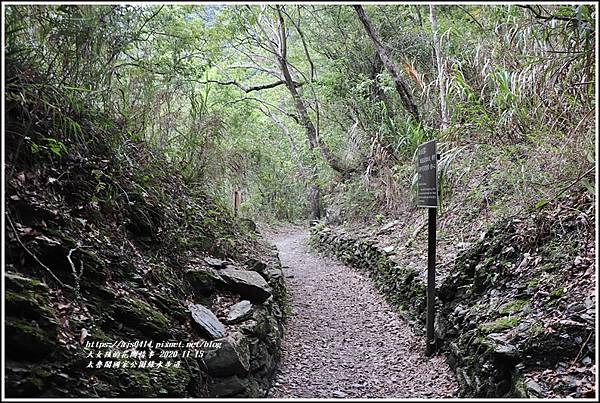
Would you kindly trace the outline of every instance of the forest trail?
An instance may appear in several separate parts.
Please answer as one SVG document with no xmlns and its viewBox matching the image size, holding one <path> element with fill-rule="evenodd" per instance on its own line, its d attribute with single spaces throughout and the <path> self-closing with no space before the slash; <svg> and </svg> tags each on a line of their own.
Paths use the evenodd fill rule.
<svg viewBox="0 0 600 403">
<path fill-rule="evenodd" d="M 283 344 L 282 358 L 268 398 L 438 398 L 456 396 L 457 388 L 453 373 L 442 356 L 428 358 L 423 355 L 424 339 L 414 334 L 407 323 L 398 316 L 365 276 L 329 258 L 317 256 L 308 246 L 308 233 L 305 229 L 290 228 L 269 235 L 270 240 L 277 246 L 284 269 L 292 311 L 287 324 Z"/>
</svg>

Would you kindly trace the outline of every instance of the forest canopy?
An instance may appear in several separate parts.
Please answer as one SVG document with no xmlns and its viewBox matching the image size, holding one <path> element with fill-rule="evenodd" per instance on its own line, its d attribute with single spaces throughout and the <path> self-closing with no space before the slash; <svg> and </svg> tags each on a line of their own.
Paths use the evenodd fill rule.
<svg viewBox="0 0 600 403">
<path fill-rule="evenodd" d="M 7 75 L 7 88 L 27 83 L 19 97 L 55 112 L 67 112 L 55 131 L 27 139 L 28 150 L 58 154 L 84 148 L 92 141 L 102 140 L 103 131 L 85 132 L 75 117 L 87 110 L 97 110 L 118 123 L 123 137 L 109 145 L 118 153 L 123 142 L 146 141 L 177 166 L 190 182 L 201 181 L 217 196 L 229 201 L 233 189 L 243 192 L 242 212 L 251 216 L 292 220 L 304 217 L 318 218 L 335 206 L 350 218 L 367 220 L 378 213 L 388 214 L 414 205 L 414 150 L 423 141 L 438 138 L 442 155 L 440 167 L 449 197 L 451 185 L 458 180 L 450 168 L 455 158 L 468 158 L 475 146 L 490 151 L 500 147 L 511 155 L 490 152 L 490 159 L 502 161 L 507 176 L 524 169 L 532 174 L 521 183 L 512 183 L 512 194 L 535 203 L 548 197 L 547 189 L 575 179 L 595 158 L 593 140 L 596 8 L 590 4 L 536 5 L 297 5 L 133 4 L 116 5 L 11 5 L 6 7 L 6 58 L 14 74 Z M 526 155 L 535 148 L 539 157 Z M 548 166 L 553 158 L 561 163 Z"/>
</svg>

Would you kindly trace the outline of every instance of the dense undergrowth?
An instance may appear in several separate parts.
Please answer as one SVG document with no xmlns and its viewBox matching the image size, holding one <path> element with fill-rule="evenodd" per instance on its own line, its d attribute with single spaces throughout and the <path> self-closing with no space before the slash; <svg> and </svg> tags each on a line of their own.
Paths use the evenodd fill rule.
<svg viewBox="0 0 600 403">
<path fill-rule="evenodd" d="M 423 48 L 436 44 L 419 37 L 410 39 L 413 48 L 404 51 L 413 57 L 404 67 L 413 79 L 413 93 L 423 115 L 423 124 L 419 126 L 406 119 L 398 121 L 396 116 L 372 114 L 373 126 L 368 127 L 379 136 L 371 142 L 368 169 L 352 178 L 332 183 L 327 194 L 327 207 L 331 221 L 369 223 L 375 220 L 386 222 L 416 212 L 415 150 L 417 145 L 429 139 L 437 139 L 440 156 L 438 164 L 441 216 L 449 216 L 442 225 L 452 222 L 467 224 L 461 232 L 472 233 L 470 222 L 490 224 L 511 214 L 537 204 L 544 204 L 578 178 L 591 194 L 595 194 L 594 176 L 596 159 L 594 127 L 596 110 L 594 87 L 595 60 L 591 50 L 595 42 L 595 8 L 585 5 L 574 7 L 546 7 L 512 6 L 486 9 L 442 8 L 437 10 L 438 29 L 443 38 L 441 46 L 442 67 L 432 68 L 433 60 L 422 55 Z M 356 75 L 357 88 L 367 85 Z M 446 102 L 446 119 L 440 98 Z M 469 214 L 478 219 L 463 219 Z M 411 33 L 419 29 L 403 28 Z"/>
<path fill-rule="evenodd" d="M 6 383 L 9 396 L 35 397 L 152 396 L 211 396 L 230 393 L 245 393 L 253 397 L 266 393 L 265 386 L 250 382 L 232 392 L 221 386 L 211 386 L 212 378 L 201 371 L 198 360 L 186 358 L 181 366 L 155 369 L 95 368 L 86 370 L 89 360 L 85 339 L 104 342 L 146 340 L 198 341 L 206 338 L 194 325 L 187 308 L 191 302 L 208 306 L 221 319 L 227 314 L 227 304 L 239 301 L 239 295 L 213 280 L 211 276 L 190 276 L 209 269 L 203 257 L 212 256 L 252 270 L 279 265 L 277 257 L 248 224 L 232 216 L 229 209 L 208 195 L 201 179 L 185 180 L 173 164 L 144 141 L 136 141 L 109 117 L 59 89 L 46 86 L 43 75 L 10 62 L 7 67 L 6 120 L 6 276 Z M 286 295 L 282 284 L 268 277 L 275 300 L 253 308 L 263 320 L 281 320 Z M 264 337 L 271 337 L 262 358 L 251 355 L 257 363 L 277 356 L 282 324 L 260 321 Z M 264 367 L 265 374 L 252 376 L 268 383 L 274 361 Z"/>
<path fill-rule="evenodd" d="M 14 214 L 14 220 L 28 226 L 36 207 L 45 210 L 41 218 L 62 226 L 66 224 L 73 233 L 86 234 L 92 239 L 103 241 L 94 231 L 100 226 L 114 230 L 114 234 L 132 233 L 141 241 L 137 246 L 149 248 L 158 253 L 171 253 L 175 260 L 182 254 L 200 251 L 238 258 L 244 251 L 243 239 L 228 208 L 208 196 L 200 177 L 185 181 L 169 161 L 142 140 L 134 140 L 107 116 L 103 116 L 97 111 L 88 112 L 89 105 L 72 105 L 77 101 L 44 84 L 43 80 L 28 79 L 24 72 L 9 64 L 6 113 L 7 117 L 7 198 L 9 215 Z M 57 208 L 62 205 L 75 206 L 75 210 L 66 215 Z M 45 190 L 38 195 L 35 190 L 39 188 Z M 132 245 L 123 245 L 124 250 Z"/>
<path fill-rule="evenodd" d="M 440 246 L 443 251 L 436 269 L 438 294 L 435 335 L 438 352 L 444 354 L 455 371 L 462 396 L 477 397 L 591 397 L 595 392 L 594 378 L 596 346 L 594 328 L 596 317 L 595 235 L 594 228 L 595 205 L 585 186 L 580 185 L 566 192 L 562 198 L 548 203 L 542 208 L 533 207 L 494 224 L 484 231 L 480 239 L 459 249 L 456 241 L 444 240 Z M 425 331 L 426 252 L 427 237 L 424 232 L 411 237 L 412 229 L 401 222 L 367 228 L 331 228 L 321 224 L 313 228 L 312 244 L 318 249 L 335 255 L 343 261 L 365 272 L 419 334 Z"/>
<path fill-rule="evenodd" d="M 416 207 L 415 144 L 434 137 L 438 144 L 438 180 L 439 192 L 436 275 L 439 301 L 436 328 L 439 346 L 456 372 L 462 395 L 474 397 L 589 397 L 595 393 L 595 346 L 593 326 L 596 320 L 596 251 L 595 246 L 596 190 L 595 97 L 591 88 L 594 62 L 588 46 L 595 41 L 591 28 L 571 20 L 513 18 L 518 12 L 511 6 L 498 14 L 494 34 L 488 37 L 484 29 L 494 18 L 479 20 L 481 31 L 472 34 L 474 42 L 446 38 L 445 87 L 441 94 L 448 102 L 449 118 L 435 133 L 411 130 L 407 125 L 395 126 L 396 161 L 387 150 L 378 147 L 369 169 L 362 175 L 332 184 L 327 197 L 326 230 L 317 225 L 313 239 L 316 246 L 367 272 L 393 305 L 421 332 L 424 327 L 427 254 L 427 211 Z M 440 81 L 426 81 L 420 92 L 424 112 L 440 124 L 432 106 L 439 107 L 429 91 Z M 452 36 L 455 21 L 448 19 L 443 21 Z M 577 47 L 580 53 L 565 56 Z"/>
</svg>

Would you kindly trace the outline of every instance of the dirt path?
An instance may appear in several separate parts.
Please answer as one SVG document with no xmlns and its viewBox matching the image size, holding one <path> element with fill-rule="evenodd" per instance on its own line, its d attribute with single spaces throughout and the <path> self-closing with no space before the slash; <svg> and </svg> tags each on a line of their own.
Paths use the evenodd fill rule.
<svg viewBox="0 0 600 403">
<path fill-rule="evenodd" d="M 269 234 L 270 239 L 278 248 L 286 277 L 292 308 L 283 345 L 282 359 L 269 396 L 275 398 L 425 398 L 454 397 L 456 385 L 453 375 L 443 357 L 428 358 L 423 355 L 423 339 L 414 335 L 406 323 L 396 315 L 365 276 L 331 259 L 320 257 L 309 249 L 307 244 L 308 232 L 301 229 L 289 229 L 283 232 Z"/>
</svg>

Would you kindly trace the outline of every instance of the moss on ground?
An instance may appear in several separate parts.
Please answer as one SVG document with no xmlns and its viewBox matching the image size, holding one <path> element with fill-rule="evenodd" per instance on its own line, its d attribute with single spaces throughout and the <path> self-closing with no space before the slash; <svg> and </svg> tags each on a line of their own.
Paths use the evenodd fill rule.
<svg viewBox="0 0 600 403">
<path fill-rule="evenodd" d="M 497 332 L 504 330 L 513 328 L 519 324 L 520 318 L 516 316 L 505 318 L 499 318 L 492 322 L 487 322 L 482 324 L 478 326 L 481 331 L 486 334 Z"/>
<path fill-rule="evenodd" d="M 147 303 L 136 297 L 130 297 L 120 300 L 114 307 L 114 314 L 116 319 L 122 321 L 123 324 L 129 327 L 138 329 L 143 332 L 147 332 L 149 337 L 156 337 L 161 338 L 165 337 L 168 332 L 170 322 L 162 313 L 155 309 Z"/>
<path fill-rule="evenodd" d="M 510 315 L 515 314 L 523 310 L 524 307 L 529 303 L 529 299 L 516 299 L 512 301 L 509 301 L 511 302 L 505 304 L 501 307 L 499 312 L 504 315 Z"/>
<path fill-rule="evenodd" d="M 6 355 L 12 358 L 29 361 L 42 361 L 56 346 L 56 327 L 42 327 L 36 322 L 13 318 L 7 318 L 5 321 L 5 341 Z"/>
</svg>

